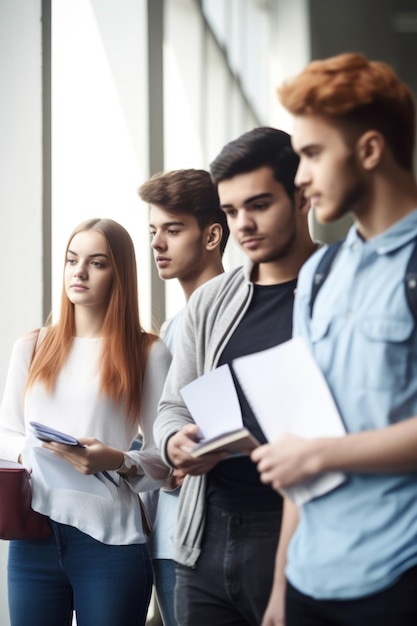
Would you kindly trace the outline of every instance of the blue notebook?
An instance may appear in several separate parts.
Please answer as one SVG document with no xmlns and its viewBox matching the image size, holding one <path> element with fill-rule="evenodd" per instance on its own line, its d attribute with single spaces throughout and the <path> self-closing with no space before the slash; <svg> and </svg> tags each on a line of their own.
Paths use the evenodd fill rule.
<svg viewBox="0 0 417 626">
<path fill-rule="evenodd" d="M 76 438 L 73 437 L 62 432 L 45 425 L 41 424 L 37 422 L 31 421 L 30 424 L 32 428 L 34 433 L 38 439 L 48 442 L 52 442 L 52 441 L 63 444 L 76 446 L 83 447 Z"/>
</svg>

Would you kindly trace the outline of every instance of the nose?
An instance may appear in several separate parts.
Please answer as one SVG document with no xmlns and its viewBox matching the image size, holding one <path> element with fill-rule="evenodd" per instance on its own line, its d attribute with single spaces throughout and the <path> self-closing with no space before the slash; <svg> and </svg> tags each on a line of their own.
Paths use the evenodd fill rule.
<svg viewBox="0 0 417 626">
<path fill-rule="evenodd" d="M 85 279 L 87 275 L 87 272 L 85 267 L 81 264 L 77 264 L 74 269 L 74 277 L 76 278 Z"/>
<path fill-rule="evenodd" d="M 301 159 L 299 163 L 294 181 L 295 186 L 301 188 L 305 187 L 308 184 L 309 180 L 309 176 L 307 167 L 303 159 Z"/>
<path fill-rule="evenodd" d="M 166 249 L 166 243 L 164 238 L 161 233 L 156 232 L 152 237 L 151 246 L 154 250 L 161 250 Z"/>
<path fill-rule="evenodd" d="M 252 231 L 255 227 L 255 223 L 249 212 L 244 209 L 240 209 L 238 212 L 235 223 L 236 229 L 240 231 Z"/>
</svg>

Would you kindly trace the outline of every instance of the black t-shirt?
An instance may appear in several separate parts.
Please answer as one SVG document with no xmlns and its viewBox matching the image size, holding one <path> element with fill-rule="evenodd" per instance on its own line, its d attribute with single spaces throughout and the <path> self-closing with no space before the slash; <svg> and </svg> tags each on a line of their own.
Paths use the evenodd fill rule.
<svg viewBox="0 0 417 626">
<path fill-rule="evenodd" d="M 230 364 L 235 358 L 267 349 L 289 340 L 292 335 L 292 316 L 296 279 L 279 285 L 254 285 L 254 294 L 248 310 L 230 339 L 221 356 L 218 365 Z M 261 484 L 255 464 L 246 455 L 227 459 L 219 463 L 208 473 L 207 492 L 207 503 L 232 512 L 280 510 L 282 506 L 282 498 L 268 485 Z M 265 443 L 266 439 L 235 377 L 234 376 L 244 424 L 261 443 Z"/>
</svg>

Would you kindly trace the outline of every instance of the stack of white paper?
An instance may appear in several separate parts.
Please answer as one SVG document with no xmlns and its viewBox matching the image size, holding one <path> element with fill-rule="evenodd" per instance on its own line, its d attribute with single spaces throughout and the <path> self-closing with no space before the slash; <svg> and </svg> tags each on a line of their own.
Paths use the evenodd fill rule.
<svg viewBox="0 0 417 626">
<path fill-rule="evenodd" d="M 233 368 L 245 395 L 267 439 L 271 442 L 280 434 L 287 433 L 306 438 L 344 436 L 345 429 L 332 396 L 322 373 L 315 361 L 308 346 L 302 338 L 296 338 L 264 351 L 238 358 L 233 361 Z M 285 493 L 299 505 L 315 497 L 322 495 L 341 484 L 346 478 L 342 472 L 329 472 L 285 490 Z"/>
</svg>

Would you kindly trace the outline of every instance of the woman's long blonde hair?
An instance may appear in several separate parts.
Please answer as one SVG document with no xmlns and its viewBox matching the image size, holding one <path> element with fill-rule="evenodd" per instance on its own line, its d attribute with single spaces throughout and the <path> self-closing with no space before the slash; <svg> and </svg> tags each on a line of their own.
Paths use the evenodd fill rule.
<svg viewBox="0 0 417 626">
<path fill-rule="evenodd" d="M 132 240 L 126 229 L 112 219 L 96 219 L 87 220 L 76 227 L 69 239 L 65 255 L 74 236 L 80 232 L 92 230 L 100 233 L 106 241 L 107 251 L 113 270 L 113 278 L 108 305 L 102 328 L 103 342 L 101 356 L 101 392 L 115 402 L 124 401 L 129 419 L 136 420 L 140 410 L 144 373 L 150 348 L 157 337 L 144 331 L 140 322 L 138 297 L 136 257 Z M 27 388 L 35 382 L 42 382 L 49 391 L 53 390 L 60 372 L 69 354 L 75 331 L 75 321 L 74 306 L 68 298 L 63 284 L 61 300 L 61 309 L 59 321 L 50 327 L 35 354 L 29 372 Z"/>
</svg>

